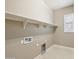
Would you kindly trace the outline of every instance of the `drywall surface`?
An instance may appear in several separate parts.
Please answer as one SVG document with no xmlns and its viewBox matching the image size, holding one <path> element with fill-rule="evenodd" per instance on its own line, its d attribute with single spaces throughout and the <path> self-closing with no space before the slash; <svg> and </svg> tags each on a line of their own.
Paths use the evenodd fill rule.
<svg viewBox="0 0 79 59">
<path fill-rule="evenodd" d="M 14 21 L 10 20 L 6 20 L 5 23 L 5 30 L 6 34 L 5 32 L 6 36 L 5 38 L 8 39 L 13 39 L 27 36 L 33 36 L 37 35 L 46 34 L 53 33 L 53 28 L 48 27 L 50 26 L 44 27 L 40 24 L 40 26 L 34 25 L 36 24 L 30 24 L 32 23 L 28 24 L 30 23 L 27 24 L 25 29 L 24 30 L 23 23 L 23 22 Z"/>
<path fill-rule="evenodd" d="M 58 27 L 55 33 L 54 34 L 54 40 L 55 44 L 58 44 L 71 47 L 74 47 L 74 32 L 64 32 L 64 15 L 67 14 L 75 12 L 73 10 L 73 6 L 69 6 L 71 7 L 68 7 L 54 11 L 54 23 L 58 25 Z"/>
<path fill-rule="evenodd" d="M 6 20 L 5 24 L 6 26 L 5 27 L 6 31 L 5 29 L 6 34 L 5 32 L 6 39 L 5 42 L 6 43 L 5 46 L 5 54 L 6 58 L 10 58 L 8 57 L 12 58 L 10 57 L 17 59 L 32 59 L 36 56 L 41 52 L 41 46 L 44 42 L 45 44 L 46 42 L 47 48 L 51 46 L 53 43 L 53 35 L 51 31 L 53 30 L 50 30 L 50 27 L 49 29 L 37 27 L 33 25 L 29 24 L 26 28 L 26 30 L 23 29 L 22 22 L 18 22 L 9 20 Z M 24 37 L 26 37 L 29 36 L 33 37 L 33 42 L 29 44 L 24 45 L 22 44 L 21 43 L 21 39 L 22 41 Z M 35 45 L 38 44 L 39 44 L 39 46 Z"/>
<path fill-rule="evenodd" d="M 47 5 L 41 0 L 6 0 L 6 6 L 5 4 L 6 8 L 6 13 L 10 13 L 16 15 L 24 17 L 31 19 L 40 21 L 45 22 L 51 24 L 53 24 L 53 13 L 51 9 L 47 7 Z"/>
</svg>

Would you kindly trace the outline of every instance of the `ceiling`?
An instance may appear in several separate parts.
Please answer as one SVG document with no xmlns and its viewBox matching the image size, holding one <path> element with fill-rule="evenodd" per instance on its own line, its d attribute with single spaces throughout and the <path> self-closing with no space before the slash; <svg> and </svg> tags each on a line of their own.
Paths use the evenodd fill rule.
<svg viewBox="0 0 79 59">
<path fill-rule="evenodd" d="M 51 8 L 55 10 L 58 9 L 66 7 L 74 4 L 74 0 L 44 0 L 45 3 Z"/>
</svg>

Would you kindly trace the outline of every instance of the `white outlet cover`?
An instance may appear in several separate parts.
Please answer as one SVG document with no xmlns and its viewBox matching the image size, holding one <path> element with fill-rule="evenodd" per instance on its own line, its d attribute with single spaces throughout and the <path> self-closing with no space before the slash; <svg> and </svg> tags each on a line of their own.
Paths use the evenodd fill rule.
<svg viewBox="0 0 79 59">
<path fill-rule="evenodd" d="M 39 46 L 39 44 L 36 44 L 36 46 Z"/>
<path fill-rule="evenodd" d="M 22 39 L 21 42 L 22 45 L 24 43 Z"/>
</svg>

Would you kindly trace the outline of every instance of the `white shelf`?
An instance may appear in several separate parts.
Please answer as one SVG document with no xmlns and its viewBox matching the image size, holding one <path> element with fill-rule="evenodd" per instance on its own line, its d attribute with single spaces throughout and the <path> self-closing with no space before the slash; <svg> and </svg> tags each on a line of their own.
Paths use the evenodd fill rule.
<svg viewBox="0 0 79 59">
<path fill-rule="evenodd" d="M 32 19 L 25 17 L 14 15 L 9 13 L 5 13 L 5 17 L 6 21 L 8 18 L 8 20 L 19 21 L 23 22 L 23 26 L 25 30 L 26 25 L 29 23 L 33 24 L 37 26 L 41 26 L 40 25 L 45 27 L 46 26 L 56 27 L 55 28 L 58 26 L 54 24 L 51 24 L 44 22 Z"/>
</svg>

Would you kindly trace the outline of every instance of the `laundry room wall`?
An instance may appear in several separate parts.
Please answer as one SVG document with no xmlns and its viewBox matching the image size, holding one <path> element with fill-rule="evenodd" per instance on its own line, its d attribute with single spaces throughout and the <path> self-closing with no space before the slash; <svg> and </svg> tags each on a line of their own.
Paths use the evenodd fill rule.
<svg viewBox="0 0 79 59">
<path fill-rule="evenodd" d="M 52 30 L 53 32 L 52 28 L 48 27 L 45 27 L 45 28 L 41 26 L 40 27 L 36 27 L 36 26 L 32 24 L 28 24 L 25 30 L 23 28 L 23 23 L 21 22 L 9 20 L 6 20 L 5 23 L 5 33 L 6 31 L 5 36 L 6 36 L 5 39 L 6 37 L 5 44 L 6 42 L 5 47 L 5 54 L 6 58 L 12 57 L 13 59 L 15 57 L 17 59 L 32 59 L 36 56 L 41 52 L 41 46 L 43 43 L 47 43 L 46 44 L 47 49 L 49 47 L 53 44 L 53 36 L 52 32 L 53 34 Z M 29 37 L 27 36 L 33 37 L 33 42 L 28 44 L 21 44 L 21 40 L 25 39 L 23 38 L 25 37 Z M 38 43 L 39 46 L 37 46 Z"/>
<path fill-rule="evenodd" d="M 71 6 L 60 9 L 54 11 L 54 23 L 57 24 L 58 27 L 54 34 L 54 43 L 57 44 L 58 44 L 70 47 L 74 47 L 74 32 L 64 32 L 64 16 L 65 14 L 74 13 L 74 9 L 73 5 Z"/>
</svg>

